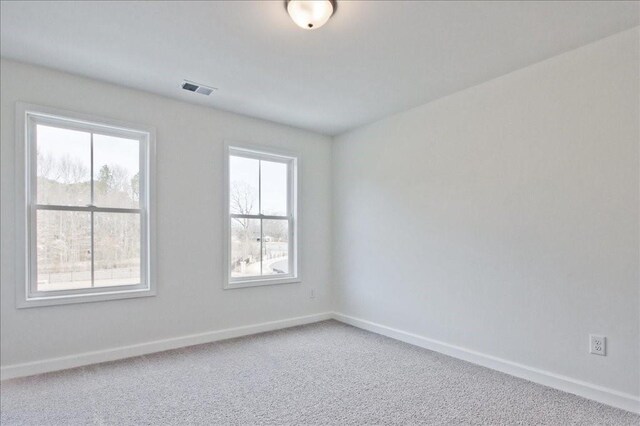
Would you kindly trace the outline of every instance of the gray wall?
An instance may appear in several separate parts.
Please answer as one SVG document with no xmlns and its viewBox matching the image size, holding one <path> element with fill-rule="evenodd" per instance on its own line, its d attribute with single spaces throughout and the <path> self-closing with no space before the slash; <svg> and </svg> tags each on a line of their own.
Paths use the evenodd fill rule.
<svg viewBox="0 0 640 426">
<path fill-rule="evenodd" d="M 337 308 L 339 312 L 518 363 L 636 395 L 640 393 L 639 240 L 639 32 L 636 28 L 417 108 L 389 117 L 336 138 L 333 149 L 334 271 Z M 588 333 L 601 333 L 608 337 L 608 356 L 602 357 L 588 354 Z"/>
<path fill-rule="evenodd" d="M 330 279 L 330 178 L 331 138 L 233 114 L 171 100 L 162 97 L 28 65 L 1 60 L 1 185 L 1 238 L 2 242 L 1 277 L 1 354 L 2 366 L 87 352 L 328 311 L 330 307 L 329 285 Z M 15 248 L 14 213 L 14 122 L 16 100 L 153 126 L 157 128 L 157 297 L 16 310 L 14 270 Z M 223 210 L 223 144 L 225 140 L 270 145 L 297 151 L 301 156 L 301 179 L 303 187 L 301 199 L 301 219 L 303 283 L 230 290 L 222 290 Z M 315 288 L 316 298 L 310 299 L 311 288 Z"/>
</svg>

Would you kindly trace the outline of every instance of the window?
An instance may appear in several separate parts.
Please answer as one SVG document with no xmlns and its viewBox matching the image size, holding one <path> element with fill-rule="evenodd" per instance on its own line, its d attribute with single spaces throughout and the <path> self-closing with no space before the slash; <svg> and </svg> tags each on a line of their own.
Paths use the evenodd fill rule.
<svg viewBox="0 0 640 426">
<path fill-rule="evenodd" d="M 48 108 L 19 104 L 17 149 L 19 174 L 18 183 L 25 235 L 24 290 L 19 291 L 18 305 L 22 307 L 153 295 L 150 262 L 151 217 L 150 213 L 151 165 L 153 142 L 152 131 L 100 120 L 87 119 L 76 114 L 54 111 Z"/>
<path fill-rule="evenodd" d="M 300 282 L 297 249 L 297 157 L 272 150 L 257 149 L 235 146 L 228 146 L 227 164 L 226 237 L 226 270 L 225 288 L 233 288 L 273 284 Z"/>
</svg>

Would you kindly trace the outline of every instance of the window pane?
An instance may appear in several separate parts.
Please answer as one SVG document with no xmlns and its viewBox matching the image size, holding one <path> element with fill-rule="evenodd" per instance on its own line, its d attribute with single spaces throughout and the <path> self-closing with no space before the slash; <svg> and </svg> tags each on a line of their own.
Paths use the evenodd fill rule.
<svg viewBox="0 0 640 426">
<path fill-rule="evenodd" d="M 262 275 L 276 275 L 289 273 L 289 262 L 288 253 L 289 245 L 288 220 L 263 220 L 263 248 Z"/>
<path fill-rule="evenodd" d="M 141 280 L 140 271 L 140 236 L 141 232 L 140 221 L 140 215 L 136 213 L 103 213 L 95 212 L 94 217 L 94 287 L 139 284 Z"/>
<path fill-rule="evenodd" d="M 104 207 L 139 208 L 139 176 L 140 166 L 139 149 L 139 140 L 94 134 L 93 150 L 94 166 L 94 205 Z"/>
<path fill-rule="evenodd" d="M 37 204 L 44 204 L 84 206 L 90 203 L 90 154 L 91 138 L 90 133 L 41 125 L 36 125 L 36 144 Z"/>
<path fill-rule="evenodd" d="M 258 214 L 259 172 L 259 160 L 252 159 L 234 156 L 230 156 L 229 160 L 230 164 L 230 212 L 233 214 Z"/>
<path fill-rule="evenodd" d="M 269 215 L 278 215 L 283 216 L 287 214 L 287 164 L 267 161 L 261 161 L 261 198 L 262 214 Z"/>
<path fill-rule="evenodd" d="M 37 228 L 37 291 L 50 291 L 87 288 L 91 287 L 91 222 L 90 213 L 86 212 L 52 211 L 38 210 L 36 214 Z"/>
<path fill-rule="evenodd" d="M 260 269 L 260 251 L 261 247 L 260 240 L 260 219 L 249 219 L 231 218 L 231 277 L 238 277 L 259 276 L 261 272 Z"/>
</svg>

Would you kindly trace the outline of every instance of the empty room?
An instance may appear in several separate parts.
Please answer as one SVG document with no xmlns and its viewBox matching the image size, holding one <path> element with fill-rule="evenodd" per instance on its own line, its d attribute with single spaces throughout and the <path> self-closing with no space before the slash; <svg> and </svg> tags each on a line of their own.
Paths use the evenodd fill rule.
<svg viewBox="0 0 640 426">
<path fill-rule="evenodd" d="M 3 426 L 26 425 L 634 425 L 640 425 L 640 1 L 373 1 L 323 0 L 204 1 L 1 1 L 0 15 L 0 349 L 0 422 Z"/>
</svg>

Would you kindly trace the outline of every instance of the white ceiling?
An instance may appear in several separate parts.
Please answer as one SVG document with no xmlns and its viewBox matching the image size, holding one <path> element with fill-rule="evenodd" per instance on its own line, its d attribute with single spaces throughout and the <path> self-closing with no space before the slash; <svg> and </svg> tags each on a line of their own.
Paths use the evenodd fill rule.
<svg viewBox="0 0 640 426">
<path fill-rule="evenodd" d="M 321 29 L 307 32 L 295 26 L 286 13 L 283 1 L 173 2 L 6 2 L 1 3 L 1 56 L 59 69 L 176 98 L 333 135 L 388 115 L 444 96 L 640 24 L 640 5 L 636 2 L 482 2 L 340 1 L 336 15 Z M 183 91 L 179 86 L 183 78 L 220 88 L 209 97 Z"/>
</svg>

